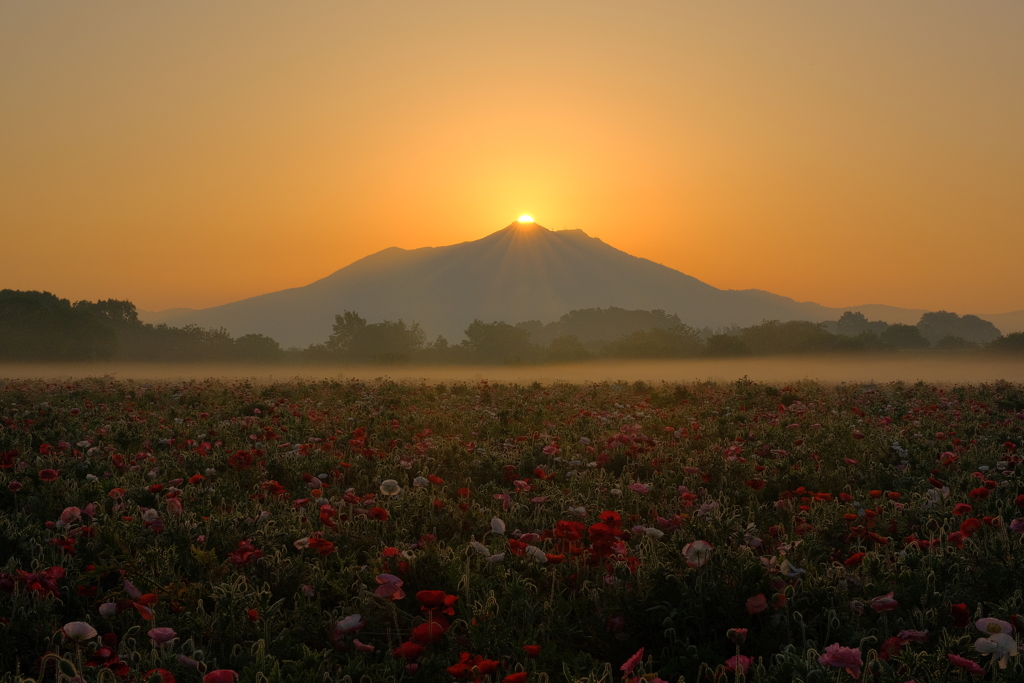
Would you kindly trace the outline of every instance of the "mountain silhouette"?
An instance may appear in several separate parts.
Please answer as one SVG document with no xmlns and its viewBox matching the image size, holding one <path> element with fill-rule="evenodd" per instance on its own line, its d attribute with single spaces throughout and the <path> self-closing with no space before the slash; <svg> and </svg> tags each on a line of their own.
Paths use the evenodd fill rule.
<svg viewBox="0 0 1024 683">
<path fill-rule="evenodd" d="M 201 310 L 179 309 L 143 315 L 148 322 L 223 328 L 236 336 L 253 333 L 266 334 L 286 346 L 305 346 L 327 340 L 336 314 L 353 309 L 370 322 L 401 319 L 420 323 L 430 339 L 439 334 L 456 343 L 473 319 L 516 323 L 530 320 L 553 321 L 571 310 L 612 306 L 628 309 L 662 309 L 694 327 L 750 326 L 766 320 L 837 320 L 844 310 L 859 310 L 870 318 L 914 324 L 924 312 L 877 305 L 846 308 L 830 308 L 757 290 L 721 290 L 671 268 L 625 253 L 580 230 L 553 231 L 536 224 L 513 224 L 481 239 L 447 246 L 414 249 L 388 248 L 359 260 L 311 284 Z"/>
</svg>

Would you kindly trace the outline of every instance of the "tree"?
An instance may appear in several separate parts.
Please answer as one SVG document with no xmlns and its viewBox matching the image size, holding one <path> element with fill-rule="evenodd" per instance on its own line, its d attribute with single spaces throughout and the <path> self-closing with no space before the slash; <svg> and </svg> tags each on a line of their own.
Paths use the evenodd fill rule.
<svg viewBox="0 0 1024 683">
<path fill-rule="evenodd" d="M 547 350 L 547 357 L 549 361 L 556 362 L 573 362 L 589 359 L 592 355 L 575 335 L 564 335 L 556 338 L 552 341 Z"/>
<path fill-rule="evenodd" d="M 527 362 L 537 356 L 537 349 L 530 342 L 529 332 L 503 322 L 485 323 L 477 319 L 473 321 L 465 331 L 466 339 L 463 343 L 469 352 L 472 359 L 478 362 L 511 364 Z"/>
<path fill-rule="evenodd" d="M 825 330 L 822 324 L 805 321 L 766 321 L 759 325 L 747 328 L 740 334 L 740 338 L 746 347 L 756 354 L 816 353 L 836 350 L 840 348 L 839 339 Z"/>
<path fill-rule="evenodd" d="M 750 354 L 750 350 L 738 335 L 727 334 L 713 334 L 707 338 L 705 354 L 711 357 L 721 357 L 744 356 Z"/>
<path fill-rule="evenodd" d="M 340 315 L 336 315 L 331 335 L 325 345 L 327 350 L 344 353 L 348 351 L 354 338 L 366 327 L 366 320 L 353 311 L 346 310 Z"/>
<path fill-rule="evenodd" d="M 617 340 L 606 345 L 605 352 L 610 356 L 623 358 L 669 358 L 690 357 L 700 355 L 704 348 L 698 332 L 683 324 L 668 328 L 656 328 L 638 331 L 623 336 Z"/>
<path fill-rule="evenodd" d="M 1014 354 L 1019 354 L 1024 355 L 1024 332 L 1016 332 L 1001 337 L 989 343 L 986 347 L 987 350 L 997 353 Z"/>
<path fill-rule="evenodd" d="M 267 336 L 260 334 L 248 334 L 234 340 L 235 355 L 238 360 L 257 362 L 270 362 L 279 361 L 284 357 L 284 352 L 277 341 Z"/>
<path fill-rule="evenodd" d="M 899 323 L 888 326 L 888 328 L 879 337 L 880 341 L 888 347 L 896 349 L 905 349 L 928 348 L 930 345 L 929 341 L 922 335 L 918 327 Z"/>
<path fill-rule="evenodd" d="M 980 343 L 988 343 L 1000 337 L 1001 333 L 991 321 L 986 321 L 974 315 L 959 316 L 955 313 L 944 311 L 924 313 L 916 325 L 924 338 L 934 343 L 945 337 L 958 337 L 969 342 Z"/>
<path fill-rule="evenodd" d="M 336 315 L 332 333 L 323 348 L 328 358 L 365 362 L 369 361 L 387 363 L 408 362 L 413 354 L 423 348 L 425 341 L 425 334 L 417 323 L 407 324 L 402 320 L 367 324 L 366 320 L 355 312 L 346 310 L 342 315 Z"/>
<path fill-rule="evenodd" d="M 837 322 L 836 331 L 838 335 L 849 337 L 858 337 L 866 333 L 871 333 L 878 335 L 885 331 L 889 324 L 882 321 L 869 321 L 863 313 L 854 311 L 846 311 Z"/>
</svg>

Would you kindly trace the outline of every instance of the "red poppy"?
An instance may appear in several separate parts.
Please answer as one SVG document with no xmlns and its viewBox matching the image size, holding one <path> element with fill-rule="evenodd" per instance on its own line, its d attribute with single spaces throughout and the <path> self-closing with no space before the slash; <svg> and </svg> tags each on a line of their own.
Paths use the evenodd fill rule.
<svg viewBox="0 0 1024 683">
<path fill-rule="evenodd" d="M 961 628 L 968 626 L 971 620 L 971 613 L 966 604 L 965 603 L 951 604 L 951 613 L 954 623 L 954 627 Z"/>
<path fill-rule="evenodd" d="M 540 649 L 541 649 L 539 645 L 524 645 L 523 648 L 529 658 L 537 658 L 540 653 Z"/>
<path fill-rule="evenodd" d="M 337 524 L 332 520 L 337 514 L 337 510 L 328 504 L 320 505 L 319 519 L 321 523 L 332 528 L 337 528 Z"/>
<path fill-rule="evenodd" d="M 413 643 L 425 646 L 432 644 L 440 640 L 449 628 L 447 622 L 437 621 L 428 621 L 413 628 L 410 639 Z"/>
<path fill-rule="evenodd" d="M 402 658 L 408 660 L 415 660 L 425 651 L 425 647 L 417 643 L 407 641 L 398 646 L 392 653 L 396 658 Z"/>
<path fill-rule="evenodd" d="M 56 470 L 47 468 L 39 471 L 38 476 L 41 481 L 50 482 L 56 481 L 59 476 L 59 472 Z"/>
<path fill-rule="evenodd" d="M 850 556 L 843 564 L 848 567 L 852 567 L 857 566 L 861 564 L 865 556 L 865 552 L 857 552 Z"/>
<path fill-rule="evenodd" d="M 960 532 L 966 537 L 970 536 L 981 529 L 982 525 L 981 521 L 975 518 L 969 518 L 960 525 Z"/>
<path fill-rule="evenodd" d="M 417 592 L 416 597 L 421 606 L 421 611 L 427 612 L 433 615 L 437 615 L 444 614 L 450 616 L 454 616 L 454 610 L 453 606 L 458 599 L 458 596 L 448 595 L 444 591 L 436 590 L 424 590 Z"/>
<path fill-rule="evenodd" d="M 318 555 L 325 556 L 334 552 L 336 548 L 334 542 L 318 537 L 311 537 L 308 542 L 308 547 L 316 551 Z"/>
<path fill-rule="evenodd" d="M 172 673 L 162 668 L 156 668 L 148 671 L 143 675 L 143 680 L 152 683 L 176 683 L 176 680 Z"/>
<path fill-rule="evenodd" d="M 458 663 L 452 666 L 447 667 L 446 671 L 455 678 L 462 678 L 471 679 L 474 681 L 480 681 L 486 676 L 496 672 L 499 665 L 498 661 L 484 659 L 481 655 L 473 656 L 466 652 L 462 652 Z"/>
<path fill-rule="evenodd" d="M 227 556 L 232 563 L 239 565 L 251 564 L 263 556 L 263 551 L 256 549 L 249 540 L 238 542 L 238 548 Z"/>
<path fill-rule="evenodd" d="M 203 677 L 203 683 L 232 683 L 238 679 L 238 674 L 232 670 L 220 669 L 209 672 Z"/>
<path fill-rule="evenodd" d="M 369 510 L 368 515 L 372 518 L 379 521 L 388 521 L 389 517 L 389 513 L 385 508 L 379 507 L 374 507 Z"/>
<path fill-rule="evenodd" d="M 503 683 L 524 683 L 527 679 L 528 674 L 524 671 L 506 675 L 502 680 Z"/>
</svg>

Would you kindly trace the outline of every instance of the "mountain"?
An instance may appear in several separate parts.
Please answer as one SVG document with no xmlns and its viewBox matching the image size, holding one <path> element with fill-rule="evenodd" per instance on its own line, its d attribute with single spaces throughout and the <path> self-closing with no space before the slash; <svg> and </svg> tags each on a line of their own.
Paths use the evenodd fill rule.
<svg viewBox="0 0 1024 683">
<path fill-rule="evenodd" d="M 768 319 L 834 321 L 846 310 L 859 310 L 872 319 L 915 324 L 923 312 L 875 305 L 837 309 L 795 300 L 760 290 L 721 290 L 671 268 L 627 254 L 580 230 L 551 231 L 539 225 L 515 223 L 481 239 L 453 245 L 409 250 L 391 247 L 359 260 L 314 283 L 201 310 L 179 309 L 142 315 L 147 322 L 226 328 L 233 336 L 261 332 L 288 346 L 302 347 L 327 340 L 336 314 L 352 309 L 371 322 L 401 319 L 420 323 L 430 339 L 439 334 L 456 343 L 473 319 L 514 323 L 531 320 L 549 322 L 574 309 L 616 306 L 625 309 L 662 309 L 694 327 L 750 326 Z"/>
</svg>

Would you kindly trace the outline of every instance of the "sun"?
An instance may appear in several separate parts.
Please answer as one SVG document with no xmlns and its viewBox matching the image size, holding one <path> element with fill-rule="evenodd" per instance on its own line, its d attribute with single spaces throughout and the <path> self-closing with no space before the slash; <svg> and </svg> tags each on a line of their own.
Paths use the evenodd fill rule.
<svg viewBox="0 0 1024 683">
<path fill-rule="evenodd" d="M 535 222 L 532 216 L 526 214 L 519 216 L 517 222 L 521 224 L 531 224 Z"/>
</svg>

